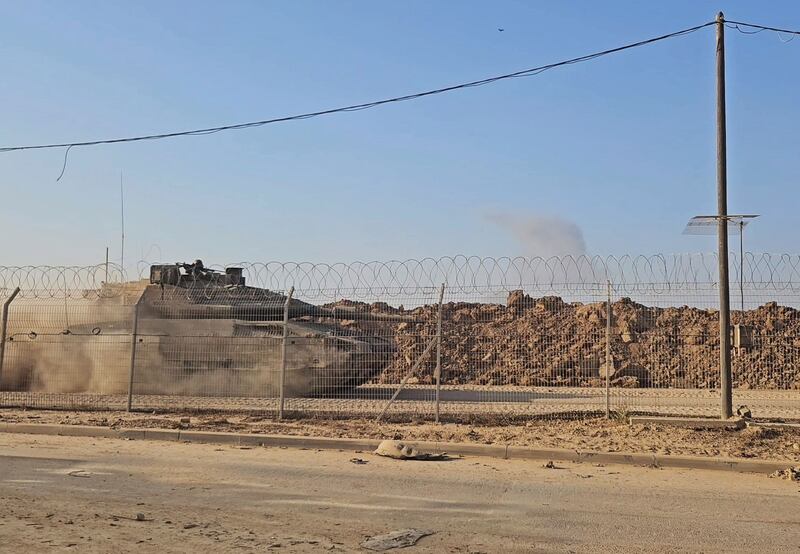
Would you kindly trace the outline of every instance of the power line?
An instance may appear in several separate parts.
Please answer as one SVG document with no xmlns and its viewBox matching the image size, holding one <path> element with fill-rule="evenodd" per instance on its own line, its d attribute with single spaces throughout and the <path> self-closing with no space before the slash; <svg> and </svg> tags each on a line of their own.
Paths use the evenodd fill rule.
<svg viewBox="0 0 800 554">
<path fill-rule="evenodd" d="M 747 31 L 743 29 L 738 25 L 726 21 L 725 26 L 729 28 L 734 29 L 738 31 L 743 34 L 751 35 L 761 33 L 766 29 L 760 28 L 754 31 Z"/>
<path fill-rule="evenodd" d="M 185 136 L 193 136 L 211 134 L 224 131 L 247 129 L 277 123 L 306 119 L 338 113 L 364 110 L 388 104 L 407 101 L 463 89 L 482 86 L 508 79 L 532 76 L 556 68 L 588 61 L 612 54 L 692 33 L 706 27 L 716 24 L 715 20 L 706 23 L 652 38 L 597 52 L 537 67 L 422 92 L 364 103 L 294 115 L 209 128 L 112 139 L 5 147 L 0 148 L 0 154 L 17 151 L 90 146 L 164 139 Z"/>
<path fill-rule="evenodd" d="M 800 31 L 783 29 L 767 26 L 736 21 L 730 20 L 725 20 L 725 23 L 730 27 L 735 28 L 740 32 L 744 34 L 756 34 L 763 31 L 770 31 L 780 33 L 796 35 L 800 35 Z M 757 29 L 757 31 L 751 32 L 745 31 L 739 28 L 739 26 Z"/>
</svg>

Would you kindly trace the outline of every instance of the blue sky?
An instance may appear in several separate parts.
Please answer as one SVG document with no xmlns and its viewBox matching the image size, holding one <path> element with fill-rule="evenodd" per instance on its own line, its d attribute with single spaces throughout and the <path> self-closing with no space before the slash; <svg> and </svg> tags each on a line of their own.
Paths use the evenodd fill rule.
<svg viewBox="0 0 800 554">
<path fill-rule="evenodd" d="M 73 149 L 60 183 L 63 150 L 0 154 L 0 265 L 97 263 L 109 245 L 113 259 L 119 258 L 119 172 L 126 182 L 126 262 L 145 258 L 173 261 L 202 257 L 207 263 L 276 260 L 340 261 L 468 254 L 492 256 L 546 254 L 583 248 L 592 255 L 713 250 L 714 239 L 680 234 L 690 215 L 715 212 L 715 109 L 713 28 L 691 35 L 531 77 L 397 105 L 238 132 L 136 144 Z M 800 29 L 800 5 L 795 2 L 397 2 L 78 2 L 3 2 L 0 146 L 116 137 L 261 119 L 387 97 L 531 67 L 658 35 L 711 20 L 721 8 L 729 19 Z M 797 252 L 800 166 L 797 135 L 800 40 L 784 43 L 774 34 L 743 35 L 728 29 L 729 211 L 763 214 L 748 230 L 748 248 L 755 251 Z"/>
</svg>

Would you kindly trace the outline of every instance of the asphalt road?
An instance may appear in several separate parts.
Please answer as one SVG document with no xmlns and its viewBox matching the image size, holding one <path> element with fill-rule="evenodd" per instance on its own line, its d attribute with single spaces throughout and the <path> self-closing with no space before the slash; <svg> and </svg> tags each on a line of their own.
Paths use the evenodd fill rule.
<svg viewBox="0 0 800 554">
<path fill-rule="evenodd" d="M 551 470 L 532 462 L 470 458 L 441 462 L 401 462 L 364 453 L 254 448 L 249 450 L 210 445 L 22 435 L 0 435 L 0 550 L 8 552 L 189 552 L 193 551 L 362 552 L 359 545 L 368 536 L 413 526 L 433 531 L 408 552 L 800 552 L 800 487 L 797 483 L 744 474 L 564 463 Z M 367 463 L 352 463 L 354 457 Z"/>
</svg>

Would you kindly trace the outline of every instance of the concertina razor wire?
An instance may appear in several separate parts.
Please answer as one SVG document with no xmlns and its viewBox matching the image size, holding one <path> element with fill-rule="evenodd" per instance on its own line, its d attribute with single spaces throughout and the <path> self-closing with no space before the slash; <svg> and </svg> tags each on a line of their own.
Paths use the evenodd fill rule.
<svg viewBox="0 0 800 554">
<path fill-rule="evenodd" d="M 239 266 L 249 287 L 284 291 L 294 286 L 298 293 L 325 299 L 383 297 L 387 299 L 437 287 L 444 283 L 450 292 L 469 294 L 489 290 L 509 291 L 519 289 L 535 292 L 557 291 L 561 294 L 579 294 L 596 290 L 611 281 L 617 293 L 669 294 L 682 290 L 716 288 L 718 259 L 715 253 L 620 255 L 571 255 L 547 257 L 487 257 L 467 256 L 339 263 L 289 262 L 243 262 L 207 266 L 214 271 Z M 139 261 L 132 272 L 113 263 L 84 266 L 0 266 L 0 296 L 6 296 L 19 286 L 21 298 L 85 298 L 122 296 L 127 289 L 119 284 L 148 278 L 151 262 Z M 730 273 L 732 283 L 744 282 L 748 290 L 792 292 L 800 288 L 800 254 L 746 253 L 741 265 L 737 254 L 731 252 Z"/>
</svg>

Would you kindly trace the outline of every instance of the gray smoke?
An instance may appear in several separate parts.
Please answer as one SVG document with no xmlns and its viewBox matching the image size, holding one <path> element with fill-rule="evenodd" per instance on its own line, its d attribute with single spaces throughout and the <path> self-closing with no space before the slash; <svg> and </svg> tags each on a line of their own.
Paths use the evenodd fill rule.
<svg viewBox="0 0 800 554">
<path fill-rule="evenodd" d="M 523 248 L 523 255 L 545 257 L 569 254 L 574 255 L 586 254 L 586 244 L 581 229 L 577 224 L 562 218 L 553 216 L 531 215 L 518 214 L 505 212 L 494 212 L 485 215 L 487 220 L 510 232 Z"/>
</svg>

